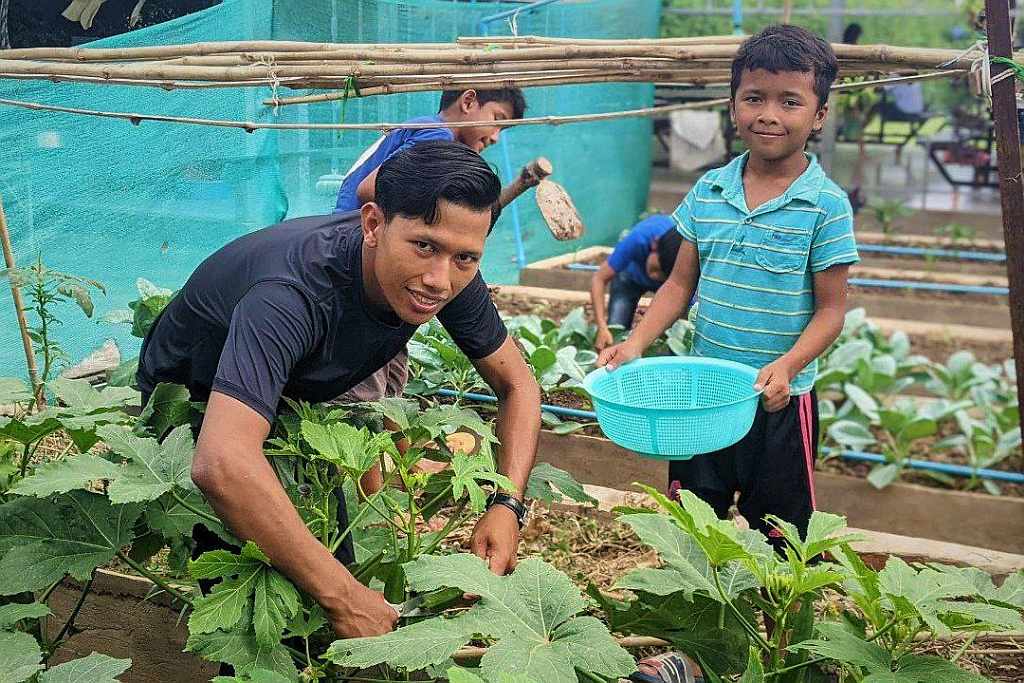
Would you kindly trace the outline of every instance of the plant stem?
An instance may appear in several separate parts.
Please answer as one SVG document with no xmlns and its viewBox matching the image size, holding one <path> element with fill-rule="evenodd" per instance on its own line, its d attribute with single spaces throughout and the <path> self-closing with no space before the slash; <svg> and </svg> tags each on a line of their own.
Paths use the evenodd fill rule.
<svg viewBox="0 0 1024 683">
<path fill-rule="evenodd" d="M 22 461 L 20 465 L 19 479 L 25 478 L 31 455 L 30 447 L 31 443 L 26 443 L 24 446 Z"/>
<path fill-rule="evenodd" d="M 898 617 L 893 617 L 890 621 L 885 624 L 882 628 L 877 631 L 869 638 L 868 638 L 867 642 L 872 642 L 879 638 L 886 633 L 895 626 L 898 621 Z"/>
<path fill-rule="evenodd" d="M 422 551 L 421 555 L 428 555 L 434 551 L 437 547 L 451 532 L 455 527 L 460 525 L 468 516 L 464 517 L 460 517 L 461 513 L 466 506 L 467 502 L 463 500 L 452 514 L 445 526 L 427 548 Z"/>
<path fill-rule="evenodd" d="M 124 562 L 135 571 L 155 584 L 179 600 L 190 605 L 192 604 L 192 598 L 176 589 L 160 577 L 133 560 L 125 553 L 121 550 L 117 550 L 116 556 Z"/>
<path fill-rule="evenodd" d="M 727 596 L 721 583 L 720 577 L 717 568 L 712 567 L 712 573 L 717 591 L 724 602 L 730 609 L 738 619 L 744 628 L 762 650 L 769 651 L 770 647 L 767 641 L 763 638 L 755 627 L 749 623 L 731 600 Z"/>
<path fill-rule="evenodd" d="M 956 663 L 958 660 L 965 652 L 975 640 L 977 636 L 977 633 L 972 633 L 965 641 L 962 646 L 951 660 L 952 663 Z"/>
<path fill-rule="evenodd" d="M 38 600 L 39 604 L 45 604 L 52 594 L 54 590 L 58 587 L 63 579 L 63 577 L 55 581 L 47 588 Z"/>
<path fill-rule="evenodd" d="M 84 603 L 95 577 L 95 570 L 81 590 L 81 594 L 71 614 L 57 635 L 51 643 L 52 647 L 44 658 L 44 662 L 48 659 L 72 626 Z"/>
<path fill-rule="evenodd" d="M 833 660 L 829 657 L 816 657 L 796 664 L 763 674 L 767 678 L 780 675 L 787 672 L 803 668 L 815 664 Z"/>
<path fill-rule="evenodd" d="M 187 510 L 205 520 L 213 523 L 223 527 L 223 523 L 218 518 L 203 511 L 190 504 L 184 499 L 172 488 L 171 494 L 177 503 Z"/>
</svg>

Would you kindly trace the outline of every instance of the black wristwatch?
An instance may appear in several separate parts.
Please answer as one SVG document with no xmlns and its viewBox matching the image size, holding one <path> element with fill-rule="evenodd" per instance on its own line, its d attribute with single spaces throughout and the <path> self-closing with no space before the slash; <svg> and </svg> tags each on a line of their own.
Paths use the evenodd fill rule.
<svg viewBox="0 0 1024 683">
<path fill-rule="evenodd" d="M 488 510 L 495 505 L 501 505 L 511 510 L 516 516 L 519 528 L 522 529 L 527 521 L 528 511 L 525 505 L 520 501 L 514 497 L 501 492 L 494 492 L 488 497 L 486 506 Z"/>
</svg>

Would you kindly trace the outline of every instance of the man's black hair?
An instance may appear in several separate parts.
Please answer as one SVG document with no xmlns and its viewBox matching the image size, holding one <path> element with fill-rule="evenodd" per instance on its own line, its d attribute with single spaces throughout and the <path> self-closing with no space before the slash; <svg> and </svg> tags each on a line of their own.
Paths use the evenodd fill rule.
<svg viewBox="0 0 1024 683">
<path fill-rule="evenodd" d="M 496 102 L 507 103 L 511 105 L 514 119 L 522 119 L 527 107 L 524 96 L 521 90 L 515 87 L 492 90 L 475 90 L 478 103 L 482 105 L 488 102 Z M 453 104 L 467 90 L 448 90 L 443 92 L 440 101 L 439 112 L 443 111 Z"/>
<path fill-rule="evenodd" d="M 786 72 L 812 72 L 814 80 L 814 92 L 817 97 L 819 110 L 827 103 L 830 89 L 838 74 L 838 62 L 832 47 L 821 37 L 805 29 L 790 25 L 773 25 L 767 27 L 741 44 L 732 63 L 731 78 L 731 97 L 735 98 L 743 72 L 763 69 L 773 73 Z"/>
<path fill-rule="evenodd" d="M 456 205 L 476 211 L 491 211 L 491 228 L 502 211 L 497 204 L 501 189 L 500 180 L 484 160 L 468 146 L 452 141 L 426 141 L 415 145 L 394 155 L 380 166 L 375 183 L 375 201 L 381 209 L 387 223 L 396 215 L 414 219 L 420 218 L 428 225 L 436 224 L 439 219 L 438 202 L 443 199 Z"/>
<path fill-rule="evenodd" d="M 674 267 L 682 241 L 682 235 L 673 227 L 661 236 L 656 243 L 656 250 L 661 271 L 667 277 L 671 272 Z"/>
</svg>

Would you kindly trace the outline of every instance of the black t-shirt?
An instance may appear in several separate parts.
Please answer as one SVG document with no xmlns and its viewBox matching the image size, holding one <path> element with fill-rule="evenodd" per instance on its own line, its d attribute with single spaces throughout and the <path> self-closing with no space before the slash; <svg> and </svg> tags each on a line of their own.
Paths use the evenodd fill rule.
<svg viewBox="0 0 1024 683">
<path fill-rule="evenodd" d="M 383 317 L 370 311 L 364 297 L 361 254 L 363 242 L 359 212 L 289 220 L 235 240 L 211 255 L 199 266 L 152 327 L 143 344 L 137 378 L 142 393 L 150 393 L 160 381 L 187 385 L 194 400 L 206 400 L 213 390 L 234 397 L 273 422 L 281 396 L 313 402 L 332 400 L 381 368 L 405 346 L 417 328 L 392 315 Z M 436 316 L 464 353 L 474 360 L 498 350 L 508 335 L 480 274 Z"/>
</svg>

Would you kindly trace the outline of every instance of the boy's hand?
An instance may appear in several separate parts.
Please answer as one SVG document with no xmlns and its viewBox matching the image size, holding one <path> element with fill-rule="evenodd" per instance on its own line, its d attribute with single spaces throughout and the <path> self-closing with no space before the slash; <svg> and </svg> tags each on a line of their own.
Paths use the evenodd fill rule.
<svg viewBox="0 0 1024 683">
<path fill-rule="evenodd" d="M 633 345 L 628 339 L 624 342 L 604 349 L 599 355 L 596 364 L 597 367 L 606 367 L 610 371 L 635 359 L 641 355 L 642 350 Z"/>
<path fill-rule="evenodd" d="M 594 345 L 595 349 L 599 352 L 610 346 L 614 343 L 614 339 L 610 330 L 606 327 L 602 327 L 597 330 Z"/>
<path fill-rule="evenodd" d="M 776 412 L 786 407 L 790 399 L 790 385 L 793 373 L 783 360 L 779 359 L 763 367 L 759 373 L 754 386 L 754 390 L 763 390 L 762 403 L 767 412 Z"/>
</svg>

